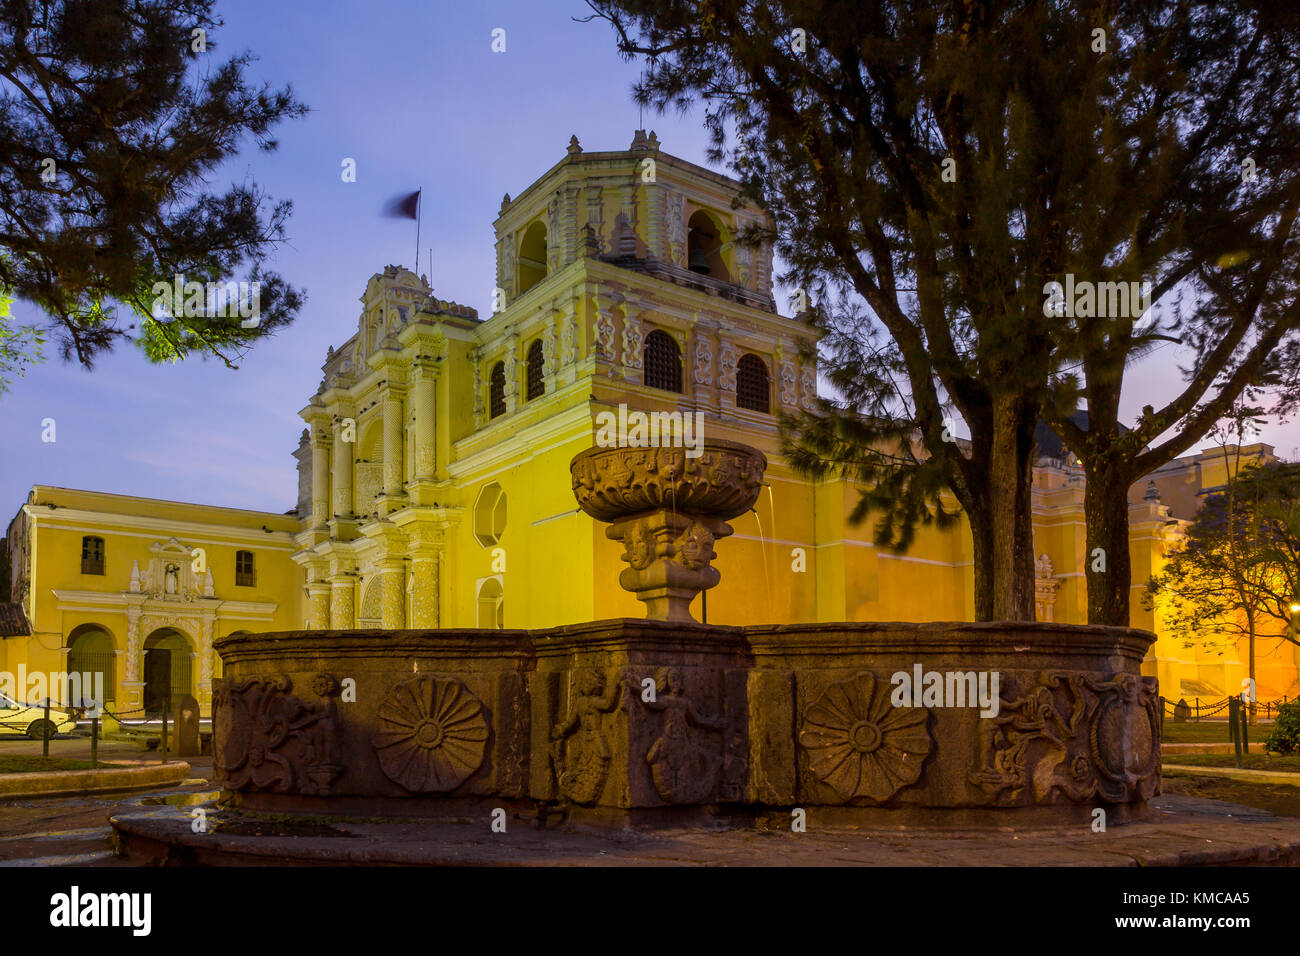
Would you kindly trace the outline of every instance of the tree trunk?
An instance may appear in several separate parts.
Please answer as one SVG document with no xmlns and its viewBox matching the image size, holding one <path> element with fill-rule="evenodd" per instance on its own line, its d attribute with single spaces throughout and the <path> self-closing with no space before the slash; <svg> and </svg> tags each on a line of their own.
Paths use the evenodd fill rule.
<svg viewBox="0 0 1300 956">
<path fill-rule="evenodd" d="M 1110 471 L 1089 470 L 1085 487 L 1086 552 L 1084 560 L 1088 599 L 1088 623 L 1127 627 L 1130 623 L 1131 563 L 1129 549 L 1129 511 L 1127 494 L 1129 483 L 1126 476 Z M 1122 494 L 1116 492 L 1116 488 L 1123 488 Z"/>
<path fill-rule="evenodd" d="M 1034 451 L 1033 426 L 1037 419 L 1037 408 L 1031 408 L 1018 396 L 996 396 L 993 403 L 993 435 L 989 448 L 987 545 L 982 550 L 987 566 L 983 576 L 988 582 L 988 617 L 980 620 L 1034 621 L 1035 617 L 1034 554 L 1032 519 L 1032 467 Z M 981 548 L 975 548 L 977 609 L 980 605 Z M 972 533 L 977 534 L 977 523 L 972 521 Z"/>
<path fill-rule="evenodd" d="M 1251 699 L 1248 703 L 1248 719 L 1251 724 L 1255 723 L 1256 705 L 1258 694 L 1256 679 L 1256 630 L 1254 609 L 1249 607 L 1246 612 L 1248 625 L 1248 675 L 1250 679 Z"/>
</svg>

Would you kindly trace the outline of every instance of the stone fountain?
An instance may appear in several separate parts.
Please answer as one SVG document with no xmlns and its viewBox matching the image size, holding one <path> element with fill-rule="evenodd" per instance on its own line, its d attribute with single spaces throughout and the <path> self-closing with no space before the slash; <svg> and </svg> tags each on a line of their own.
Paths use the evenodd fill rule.
<svg viewBox="0 0 1300 956">
<path fill-rule="evenodd" d="M 628 567 L 620 575 L 620 585 L 646 603 L 648 619 L 670 621 L 694 621 L 688 607 L 699 591 L 717 586 L 721 575 L 711 565 L 714 541 L 733 533 L 726 521 L 749 511 L 758 499 L 767 462 L 763 454 L 750 446 L 728 441 L 713 441 L 694 459 L 681 448 L 594 448 L 575 457 L 571 464 L 574 494 L 581 509 L 597 520 L 610 523 L 606 536 L 623 544 Z"/>
<path fill-rule="evenodd" d="M 1113 823 L 1140 815 L 1160 786 L 1160 713 L 1155 680 L 1139 672 L 1153 635 L 1136 629 L 1035 623 L 829 623 L 734 627 L 696 623 L 687 610 L 696 592 L 718 584 L 713 545 L 732 531 L 726 522 L 752 507 L 761 488 L 766 459 L 748 446 L 713 440 L 693 459 L 677 448 L 593 449 L 575 456 L 570 469 L 577 503 L 625 547 L 620 583 L 647 604 L 647 620 L 619 619 L 532 630 L 306 631 L 230 636 L 215 642 L 225 667 L 214 701 L 214 766 L 226 809 L 449 821 L 483 818 L 501 808 L 544 826 L 551 819 L 598 826 L 771 825 L 789 829 L 792 811 L 803 810 L 809 826 L 883 824 L 974 826 L 1087 822 L 1099 806 Z M 176 840 L 192 839 L 179 824 Z"/>
</svg>

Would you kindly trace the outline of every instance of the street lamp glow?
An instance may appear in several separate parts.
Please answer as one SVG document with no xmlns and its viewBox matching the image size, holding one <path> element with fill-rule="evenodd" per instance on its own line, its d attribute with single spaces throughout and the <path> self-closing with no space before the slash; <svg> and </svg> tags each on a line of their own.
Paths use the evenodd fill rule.
<svg viewBox="0 0 1300 956">
<path fill-rule="evenodd" d="M 1300 604 L 1294 603 L 1290 605 L 1290 612 L 1294 614 L 1300 613 Z"/>
</svg>

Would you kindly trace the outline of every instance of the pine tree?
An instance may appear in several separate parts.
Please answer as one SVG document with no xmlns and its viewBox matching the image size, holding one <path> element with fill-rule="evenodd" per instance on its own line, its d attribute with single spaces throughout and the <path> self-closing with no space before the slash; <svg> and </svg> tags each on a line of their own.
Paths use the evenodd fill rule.
<svg viewBox="0 0 1300 956">
<path fill-rule="evenodd" d="M 774 214 L 775 233 L 750 229 L 748 241 L 772 240 L 790 270 L 783 278 L 811 298 L 809 317 L 824 371 L 837 392 L 816 415 L 785 423 L 790 461 L 809 473 L 842 472 L 868 485 L 855 519 L 879 511 L 877 541 L 905 547 L 918 522 L 952 520 L 956 503 L 972 529 L 977 618 L 1030 620 L 1033 616 L 1032 472 L 1035 424 L 1046 418 L 1087 468 L 1088 547 L 1106 550 L 1106 573 L 1089 575 L 1090 621 L 1128 624 L 1127 492 L 1139 475 L 1193 442 L 1247 387 L 1271 384 L 1298 322 L 1287 285 L 1296 263 L 1293 232 L 1300 136 L 1282 106 L 1297 103 L 1297 17 L 1255 3 L 983 2 L 589 0 L 596 15 L 613 25 L 622 53 L 647 60 L 638 98 L 662 109 L 704 102 L 714 161 L 728 161 L 745 183 L 745 195 Z M 1221 289 L 1219 301 L 1171 322 L 1095 317 L 1096 310 L 1059 302 L 1050 290 L 1070 274 L 1091 284 L 1152 281 L 1156 297 L 1196 278 L 1198 291 Z M 1171 340 L 1202 346 L 1186 393 L 1126 436 L 1118 425 L 1118 399 L 1124 371 L 1134 359 Z M 1252 180 L 1245 198 L 1227 189 L 1249 155 L 1274 178 Z M 1082 396 L 1088 399 L 1090 426 L 1086 433 L 1069 422 Z M 1156 449 L 1144 446 L 1179 421 L 1183 430 Z M 1208 404 L 1195 406 L 1211 382 L 1221 389 Z"/>
<path fill-rule="evenodd" d="M 215 53 L 218 27 L 212 0 L 11 0 L 0 4 L 0 290 L 17 300 L 34 304 L 48 316 L 63 357 L 90 366 L 98 354 L 133 336 L 151 361 L 170 361 L 194 354 L 216 357 L 232 366 L 247 347 L 292 321 L 304 296 L 264 265 L 270 252 L 283 237 L 291 203 L 271 201 L 250 179 L 221 191 L 210 188 L 210 175 L 250 138 L 262 151 L 276 148 L 270 131 L 279 121 L 306 113 L 290 90 L 251 85 L 245 74 L 253 56 L 245 52 L 220 62 Z M 20 369 L 43 335 L 0 317 L 0 371 Z M 247 282 L 242 303 L 248 313 L 257 290 L 257 315 L 234 315 L 206 291 L 236 280 Z M 204 286 L 205 295 L 192 297 L 191 308 L 160 294 L 161 282 L 175 287 L 176 277 Z"/>
</svg>

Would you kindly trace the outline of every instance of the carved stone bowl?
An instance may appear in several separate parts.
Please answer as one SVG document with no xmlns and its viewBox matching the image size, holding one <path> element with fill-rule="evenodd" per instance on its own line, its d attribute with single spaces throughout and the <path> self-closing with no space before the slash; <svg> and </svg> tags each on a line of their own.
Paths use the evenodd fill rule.
<svg viewBox="0 0 1300 956">
<path fill-rule="evenodd" d="M 705 441 L 700 457 L 690 458 L 682 447 L 636 448 L 593 448 L 579 454 L 570 462 L 574 494 L 581 509 L 597 520 L 609 522 L 659 509 L 729 520 L 751 509 L 759 496 L 767 461 L 760 451 L 744 444 L 722 440 Z"/>
</svg>

